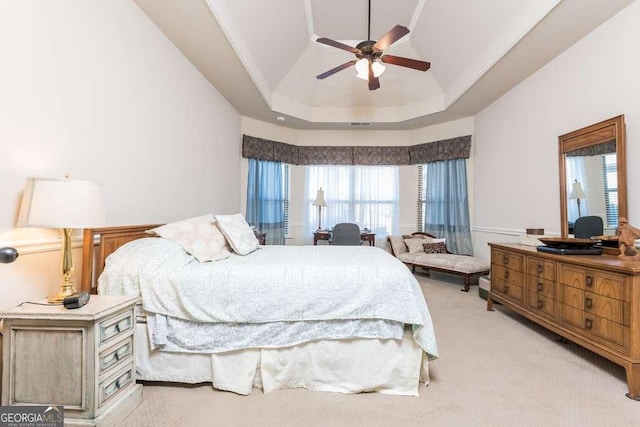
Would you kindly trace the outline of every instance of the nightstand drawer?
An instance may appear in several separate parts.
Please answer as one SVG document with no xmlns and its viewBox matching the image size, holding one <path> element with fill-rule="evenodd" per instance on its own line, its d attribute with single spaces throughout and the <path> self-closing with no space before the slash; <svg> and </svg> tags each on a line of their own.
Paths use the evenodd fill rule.
<svg viewBox="0 0 640 427">
<path fill-rule="evenodd" d="M 98 326 L 99 346 L 118 337 L 123 336 L 132 331 L 135 321 L 133 309 L 125 312 L 100 322 Z"/>
<path fill-rule="evenodd" d="M 103 351 L 99 355 L 99 360 L 98 375 L 101 375 L 108 370 L 115 366 L 120 362 L 123 361 L 133 355 L 133 336 L 130 336 L 125 340 Z"/>
<path fill-rule="evenodd" d="M 98 385 L 98 407 L 101 407 L 108 403 L 112 398 L 118 395 L 121 391 L 125 389 L 135 381 L 134 370 L 134 364 L 132 360 L 127 366 L 108 377 Z"/>
</svg>

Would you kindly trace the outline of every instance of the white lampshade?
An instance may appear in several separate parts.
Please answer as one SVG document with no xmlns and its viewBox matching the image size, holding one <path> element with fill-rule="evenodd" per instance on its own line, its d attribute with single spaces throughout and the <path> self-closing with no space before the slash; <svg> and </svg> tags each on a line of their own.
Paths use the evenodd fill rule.
<svg viewBox="0 0 640 427">
<path fill-rule="evenodd" d="M 355 66 L 357 73 L 357 77 L 368 81 L 368 71 L 369 59 L 363 58 L 356 62 Z M 375 61 L 372 64 L 372 68 L 374 77 L 378 77 L 385 71 L 386 67 L 379 62 Z"/>
<path fill-rule="evenodd" d="M 102 188 L 99 184 L 87 181 L 67 179 L 37 178 L 27 178 L 17 225 L 25 227 L 50 228 L 83 228 L 100 227 L 105 225 L 105 206 Z"/>
<path fill-rule="evenodd" d="M 579 183 L 576 179 L 573 184 L 572 191 L 569 198 L 572 199 L 582 199 L 586 198 L 586 194 L 582 190 L 580 182 Z"/>
<path fill-rule="evenodd" d="M 326 204 L 324 196 L 324 192 L 321 187 L 317 192 L 316 198 L 312 205 L 314 206 L 325 207 L 326 207 Z"/>
</svg>

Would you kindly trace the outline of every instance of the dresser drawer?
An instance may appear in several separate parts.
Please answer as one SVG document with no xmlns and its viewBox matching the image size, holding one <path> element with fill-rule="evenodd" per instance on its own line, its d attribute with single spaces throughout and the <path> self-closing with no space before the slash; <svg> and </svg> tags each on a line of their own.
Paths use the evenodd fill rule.
<svg viewBox="0 0 640 427">
<path fill-rule="evenodd" d="M 542 259 L 534 257 L 528 257 L 527 268 L 527 274 L 539 278 L 550 281 L 555 281 L 556 275 L 556 264 L 555 262 Z"/>
<path fill-rule="evenodd" d="M 627 290 L 625 285 L 627 280 L 625 276 L 596 270 L 590 270 L 579 267 L 563 264 L 561 264 L 560 271 L 560 282 L 567 285 L 577 288 L 591 291 L 597 294 L 620 300 L 628 300 Z"/>
<path fill-rule="evenodd" d="M 532 292 L 527 292 L 527 306 L 531 311 L 535 313 L 551 319 L 555 319 L 555 302 L 552 298 L 548 298 L 541 294 Z"/>
<path fill-rule="evenodd" d="M 509 269 L 504 267 L 504 266 L 493 264 L 491 274 L 492 280 L 494 276 L 500 281 L 506 282 L 520 286 L 524 286 L 524 273 L 521 271 Z"/>
<path fill-rule="evenodd" d="M 492 291 L 500 295 L 508 298 L 513 300 L 518 303 L 523 304 L 525 291 L 521 286 L 511 283 L 504 279 L 495 278 L 492 274 L 491 289 Z"/>
<path fill-rule="evenodd" d="M 105 405 L 122 391 L 135 382 L 134 367 L 134 363 L 132 359 L 127 365 L 110 376 L 109 376 L 98 384 L 98 407 L 101 407 Z"/>
<path fill-rule="evenodd" d="M 560 302 L 564 304 L 575 308 L 580 310 L 584 310 L 585 292 L 584 290 L 561 284 L 560 287 Z"/>
<path fill-rule="evenodd" d="M 629 354 L 629 328 L 615 322 L 599 317 L 588 314 L 585 314 L 585 330 L 598 337 L 602 341 L 608 344 L 614 344 L 618 349 L 620 351 L 626 354 Z"/>
<path fill-rule="evenodd" d="M 623 325 L 630 326 L 630 318 L 629 303 L 590 292 L 585 292 L 584 310 L 587 312 L 595 315 Z"/>
<path fill-rule="evenodd" d="M 529 275 L 527 277 L 527 291 L 530 292 L 539 294 L 547 298 L 554 299 L 555 301 L 555 283 L 556 282 L 541 278 Z"/>
<path fill-rule="evenodd" d="M 123 337 L 132 332 L 135 323 L 134 312 L 133 310 L 129 310 L 99 322 L 98 327 L 99 346 L 109 342 L 112 342 L 120 337 Z"/>
<path fill-rule="evenodd" d="M 496 265 L 502 266 L 508 269 L 517 271 L 524 272 L 524 256 L 519 254 L 509 253 L 503 251 L 497 250 L 492 250 L 492 263 Z"/>
<path fill-rule="evenodd" d="M 110 347 L 100 352 L 98 360 L 98 375 L 101 375 L 107 371 L 133 355 L 133 336 L 131 335 L 123 341 L 121 341 Z"/>
<path fill-rule="evenodd" d="M 630 329 L 625 326 L 607 319 L 593 315 L 577 308 L 569 306 L 565 304 L 559 304 L 560 323 L 578 332 L 587 338 L 613 347 L 618 351 L 625 354 L 629 354 L 629 337 Z"/>
</svg>

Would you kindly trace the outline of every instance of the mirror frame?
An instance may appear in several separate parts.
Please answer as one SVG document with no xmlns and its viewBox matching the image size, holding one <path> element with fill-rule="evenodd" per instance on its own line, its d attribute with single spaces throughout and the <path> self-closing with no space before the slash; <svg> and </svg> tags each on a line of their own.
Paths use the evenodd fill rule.
<svg viewBox="0 0 640 427">
<path fill-rule="evenodd" d="M 559 145 L 559 170 L 560 192 L 561 234 L 564 238 L 568 237 L 568 224 L 566 178 L 566 153 L 574 150 L 591 146 L 610 141 L 615 140 L 616 151 L 618 196 L 618 217 L 628 217 L 627 208 L 626 154 L 626 144 L 624 114 L 610 119 L 585 127 L 558 137 Z"/>
</svg>

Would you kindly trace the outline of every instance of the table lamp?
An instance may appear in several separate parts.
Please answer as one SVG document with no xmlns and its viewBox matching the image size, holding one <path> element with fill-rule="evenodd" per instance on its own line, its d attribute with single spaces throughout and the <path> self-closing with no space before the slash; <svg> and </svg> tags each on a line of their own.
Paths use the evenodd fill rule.
<svg viewBox="0 0 640 427">
<path fill-rule="evenodd" d="M 27 178 L 17 225 L 21 227 L 54 228 L 60 229 L 62 244 L 62 272 L 63 282 L 58 293 L 48 298 L 48 303 L 61 304 L 64 298 L 77 292 L 71 280 L 73 269 L 73 262 L 71 248 L 71 233 L 73 229 L 105 226 L 105 215 L 104 198 L 101 186 L 91 182 L 71 179 Z"/>
<path fill-rule="evenodd" d="M 326 204 L 322 187 L 320 187 L 320 188 L 317 192 L 316 198 L 312 205 L 318 207 L 318 230 L 321 230 L 321 211 L 322 207 L 326 207 Z"/>
<path fill-rule="evenodd" d="M 573 184 L 572 191 L 569 198 L 571 199 L 575 199 L 577 203 L 578 213 L 578 217 L 581 217 L 581 210 L 580 212 L 581 200 L 579 199 L 584 199 L 586 198 L 586 194 L 582 190 L 580 182 L 579 183 L 576 178 Z"/>
</svg>

